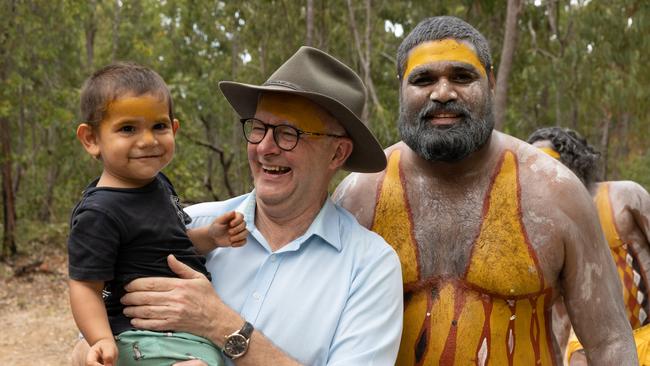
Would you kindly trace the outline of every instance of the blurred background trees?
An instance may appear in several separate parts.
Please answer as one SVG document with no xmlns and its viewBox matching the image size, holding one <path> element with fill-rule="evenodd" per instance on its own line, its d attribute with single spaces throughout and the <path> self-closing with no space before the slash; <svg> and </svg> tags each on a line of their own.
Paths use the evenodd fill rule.
<svg viewBox="0 0 650 366">
<path fill-rule="evenodd" d="M 0 2 L 0 82 L 0 166 L 3 194 L 3 257 L 16 253 L 25 231 L 43 225 L 57 225 L 65 231 L 69 213 L 85 185 L 100 172 L 100 166 L 85 154 L 75 138 L 79 90 L 84 79 L 94 70 L 115 60 L 132 60 L 154 67 L 170 85 L 181 124 L 175 159 L 166 171 L 186 203 L 228 198 L 252 189 L 239 123 L 216 86 L 220 80 L 260 83 L 301 45 L 311 45 L 331 53 L 355 69 L 369 88 L 368 105 L 363 114 L 385 148 L 399 140 L 396 125 L 398 106 L 395 53 L 403 37 L 425 16 L 456 15 L 477 27 L 490 40 L 495 72 L 501 73 L 497 101 L 499 129 L 522 139 L 539 126 L 560 125 L 578 130 L 603 152 L 606 179 L 633 179 L 650 188 L 650 103 L 650 73 L 645 65 L 650 47 L 650 3 L 644 0 L 446 0 L 420 1 L 356 0 L 239 0 L 217 1 L 181 0 L 7 0 Z"/>
</svg>

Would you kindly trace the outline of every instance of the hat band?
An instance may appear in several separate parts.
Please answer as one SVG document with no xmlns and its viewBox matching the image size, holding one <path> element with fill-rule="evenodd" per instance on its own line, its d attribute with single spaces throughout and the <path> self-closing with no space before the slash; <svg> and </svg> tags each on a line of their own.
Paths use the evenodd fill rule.
<svg viewBox="0 0 650 366">
<path fill-rule="evenodd" d="M 289 88 L 295 90 L 299 91 L 304 90 L 298 86 L 297 85 L 290 82 L 279 80 L 271 80 L 273 81 L 268 81 L 263 84 L 263 86 L 280 86 Z"/>
</svg>

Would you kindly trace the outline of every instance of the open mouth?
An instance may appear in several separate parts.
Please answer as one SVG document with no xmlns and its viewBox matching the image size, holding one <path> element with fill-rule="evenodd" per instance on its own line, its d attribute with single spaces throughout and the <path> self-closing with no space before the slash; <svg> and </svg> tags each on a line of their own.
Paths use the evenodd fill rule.
<svg viewBox="0 0 650 366">
<path fill-rule="evenodd" d="M 435 126 L 446 128 L 450 127 L 463 118 L 464 118 L 464 114 L 455 112 L 447 111 L 435 111 L 437 112 L 430 113 L 425 116 L 425 121 Z"/>
<path fill-rule="evenodd" d="M 285 174 L 291 171 L 291 169 L 287 167 L 263 165 L 262 168 L 265 173 L 273 175 L 280 175 Z"/>
</svg>

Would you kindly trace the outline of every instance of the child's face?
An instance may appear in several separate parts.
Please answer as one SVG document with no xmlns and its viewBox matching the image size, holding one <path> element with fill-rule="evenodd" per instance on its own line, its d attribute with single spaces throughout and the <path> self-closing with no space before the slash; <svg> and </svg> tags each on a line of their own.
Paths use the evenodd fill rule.
<svg viewBox="0 0 650 366">
<path fill-rule="evenodd" d="M 108 105 L 105 117 L 100 123 L 95 134 L 96 151 L 101 157 L 104 167 L 104 171 L 100 180 L 101 184 L 117 187 L 139 187 L 147 184 L 172 160 L 175 147 L 174 137 L 178 126 L 178 120 L 170 120 L 167 102 L 158 96 L 149 94 L 137 96 L 127 95 L 112 102 Z"/>
</svg>

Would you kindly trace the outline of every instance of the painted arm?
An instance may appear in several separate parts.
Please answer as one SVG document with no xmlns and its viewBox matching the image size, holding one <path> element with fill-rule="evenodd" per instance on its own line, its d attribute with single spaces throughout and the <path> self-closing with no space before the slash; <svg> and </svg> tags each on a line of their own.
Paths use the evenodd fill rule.
<svg viewBox="0 0 650 366">
<path fill-rule="evenodd" d="M 647 243 L 650 243 L 650 194 L 640 185 L 634 182 L 627 182 L 629 193 L 632 198 L 629 209 L 637 225 L 644 235 Z"/>
<path fill-rule="evenodd" d="M 561 281 L 564 290 L 565 304 L 576 334 L 584 347 L 589 365 L 632 365 L 638 364 L 635 346 L 630 326 L 625 314 L 620 285 L 615 266 L 601 230 L 595 210 L 588 194 L 577 182 L 564 186 L 559 201 L 560 210 L 564 215 L 564 241 L 565 255 Z"/>
</svg>

